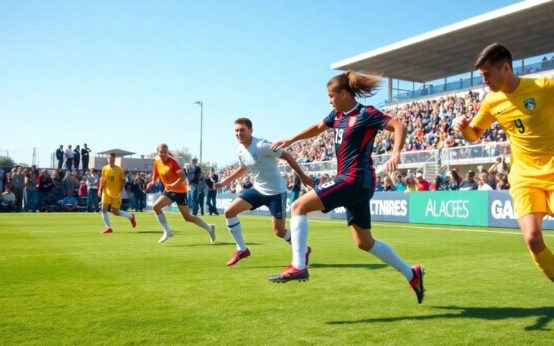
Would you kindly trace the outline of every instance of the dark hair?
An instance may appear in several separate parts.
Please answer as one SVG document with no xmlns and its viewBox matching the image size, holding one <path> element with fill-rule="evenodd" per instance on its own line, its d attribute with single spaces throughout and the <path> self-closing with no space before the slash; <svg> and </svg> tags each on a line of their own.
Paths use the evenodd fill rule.
<svg viewBox="0 0 554 346">
<path fill-rule="evenodd" d="M 489 63 L 497 68 L 501 66 L 505 63 L 508 63 L 511 69 L 513 70 L 512 61 L 512 56 L 509 50 L 504 46 L 498 43 L 493 43 L 484 48 L 479 54 L 476 59 L 475 63 L 475 67 L 478 69 L 485 64 Z"/>
<path fill-rule="evenodd" d="M 236 124 L 240 124 L 244 125 L 248 127 L 248 129 L 252 129 L 252 123 L 250 119 L 246 118 L 242 117 L 244 118 L 240 118 L 236 119 L 234 123 Z"/>
<path fill-rule="evenodd" d="M 330 79 L 327 84 L 327 87 L 332 87 L 333 92 L 339 92 L 342 90 L 347 90 L 352 96 L 363 97 L 371 97 L 376 93 L 381 83 L 380 76 L 374 75 L 368 75 L 356 73 L 351 70 L 345 72 Z"/>
<path fill-rule="evenodd" d="M 114 157 L 117 155 L 113 152 L 110 152 L 109 154 L 108 152 L 108 156 L 113 156 Z"/>
</svg>

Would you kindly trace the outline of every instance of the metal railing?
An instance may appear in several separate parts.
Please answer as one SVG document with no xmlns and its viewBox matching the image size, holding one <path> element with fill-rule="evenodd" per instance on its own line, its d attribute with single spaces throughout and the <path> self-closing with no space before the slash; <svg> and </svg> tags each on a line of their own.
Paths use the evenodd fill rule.
<svg viewBox="0 0 554 346">
<path fill-rule="evenodd" d="M 509 142 L 490 142 L 482 144 L 470 145 L 460 147 L 442 148 L 440 156 L 442 165 L 460 163 L 461 160 L 468 161 L 483 159 L 491 160 L 492 161 L 497 157 L 501 155 L 508 155 L 510 152 Z"/>
</svg>

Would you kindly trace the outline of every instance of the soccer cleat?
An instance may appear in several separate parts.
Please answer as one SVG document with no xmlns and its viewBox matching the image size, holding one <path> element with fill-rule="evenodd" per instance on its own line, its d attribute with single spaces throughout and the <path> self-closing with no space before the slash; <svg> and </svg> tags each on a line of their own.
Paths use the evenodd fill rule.
<svg viewBox="0 0 554 346">
<path fill-rule="evenodd" d="M 307 268 L 300 270 L 296 268 L 291 264 L 279 274 L 273 275 L 267 278 L 269 281 L 277 283 L 285 283 L 291 281 L 308 281 L 309 277 L 309 273 Z"/>
<path fill-rule="evenodd" d="M 136 228 L 136 220 L 134 212 L 132 215 L 131 213 L 130 223 L 131 221 L 132 228 Z"/>
<path fill-rule="evenodd" d="M 312 251 L 311 247 L 309 245 L 307 248 L 307 251 L 305 255 L 305 264 L 307 268 L 309 264 L 309 257 Z"/>
<path fill-rule="evenodd" d="M 417 298 L 418 304 L 421 304 L 424 298 L 424 286 L 423 282 L 424 270 L 423 266 L 417 265 L 412 266 L 413 278 L 410 282 L 410 285 L 416 294 Z"/>
<path fill-rule="evenodd" d="M 173 236 L 173 234 L 170 230 L 169 232 L 164 232 L 162 236 L 159 240 L 159 242 L 160 244 L 164 242 L 168 239 Z"/>
<path fill-rule="evenodd" d="M 107 227 L 104 231 L 100 232 L 104 234 L 109 233 L 113 233 L 113 231 L 111 227 Z"/>
<path fill-rule="evenodd" d="M 248 248 L 247 247 L 244 251 L 236 250 L 233 254 L 231 258 L 227 263 L 227 266 L 232 266 L 234 265 L 242 259 L 250 256 L 250 252 Z"/>
<path fill-rule="evenodd" d="M 210 224 L 208 225 L 210 229 L 208 232 L 210 237 L 211 243 L 214 243 L 216 239 L 215 229 L 215 225 L 214 224 Z"/>
</svg>

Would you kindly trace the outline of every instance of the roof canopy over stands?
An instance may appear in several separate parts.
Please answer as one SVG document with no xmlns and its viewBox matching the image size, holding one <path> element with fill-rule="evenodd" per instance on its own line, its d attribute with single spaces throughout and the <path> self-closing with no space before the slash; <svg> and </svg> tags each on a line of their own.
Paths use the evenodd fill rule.
<svg viewBox="0 0 554 346">
<path fill-rule="evenodd" d="M 100 152 L 97 152 L 97 154 L 102 155 L 108 155 L 109 153 L 113 153 L 118 157 L 122 157 L 130 155 L 134 155 L 135 153 L 115 148 L 117 149 L 112 149 Z"/>
<path fill-rule="evenodd" d="M 494 42 L 498 42 L 508 47 L 512 53 L 514 61 L 554 51 L 554 0 L 527 0 L 420 35 L 331 64 L 331 69 L 344 70 L 351 69 L 355 71 L 369 73 L 381 73 L 388 78 L 422 83 L 475 70 L 473 63 L 478 53 L 486 46 Z"/>
</svg>

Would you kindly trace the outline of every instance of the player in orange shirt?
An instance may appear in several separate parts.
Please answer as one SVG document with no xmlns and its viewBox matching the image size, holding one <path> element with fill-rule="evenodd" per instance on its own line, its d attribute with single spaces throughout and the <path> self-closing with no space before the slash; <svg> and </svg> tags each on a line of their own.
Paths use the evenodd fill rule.
<svg viewBox="0 0 554 346">
<path fill-rule="evenodd" d="M 165 207 L 170 205 L 175 202 L 182 216 L 187 222 L 191 222 L 206 230 L 209 234 L 212 244 L 215 240 L 215 225 L 207 224 L 201 219 L 191 214 L 187 205 L 187 198 L 188 186 L 185 179 L 184 174 L 178 163 L 169 153 L 167 144 L 161 143 L 157 148 L 157 157 L 154 162 L 152 182 L 147 185 L 147 190 L 151 188 L 159 179 L 164 186 L 164 192 L 154 203 L 153 207 L 157 218 L 164 230 L 164 232 L 158 243 L 164 243 L 168 238 L 173 236 L 173 233 L 169 227 L 165 216 L 162 210 Z"/>
</svg>

